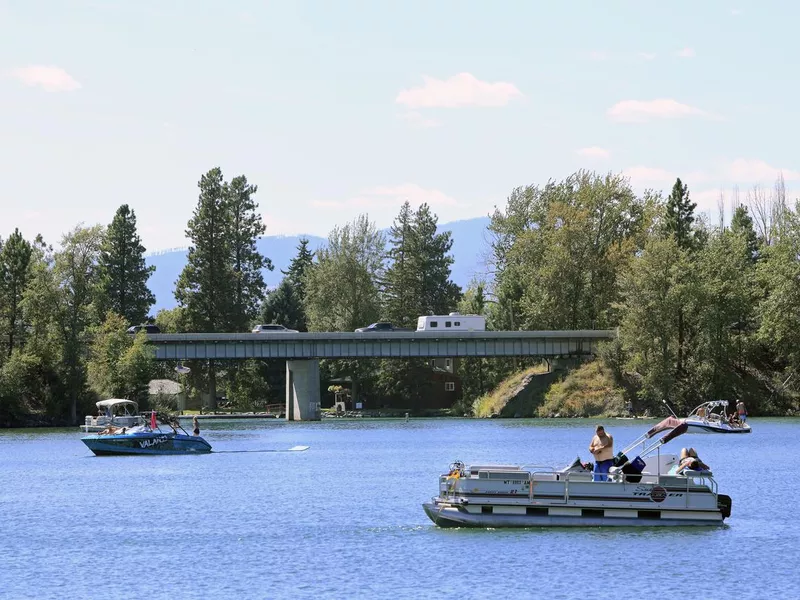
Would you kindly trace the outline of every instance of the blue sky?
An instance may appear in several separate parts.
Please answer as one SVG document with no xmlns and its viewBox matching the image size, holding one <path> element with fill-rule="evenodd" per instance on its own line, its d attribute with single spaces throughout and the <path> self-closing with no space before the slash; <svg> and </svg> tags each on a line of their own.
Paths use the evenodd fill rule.
<svg viewBox="0 0 800 600">
<path fill-rule="evenodd" d="M 746 2 L 501 1 L 336 1 L 0 0 L 0 236 L 18 226 L 28 236 L 40 232 L 51 242 L 79 222 L 108 224 L 117 206 L 126 202 L 136 210 L 144 242 L 150 251 L 185 245 L 184 230 L 197 198 L 196 183 L 202 173 L 218 164 L 228 178 L 243 173 L 260 188 L 257 196 L 270 234 L 309 232 L 323 236 L 335 225 L 366 211 L 381 227 L 389 225 L 403 200 L 430 203 L 443 222 L 489 214 L 515 186 L 561 178 L 580 168 L 627 173 L 636 188 L 669 189 L 676 175 L 687 181 L 696 202 L 716 218 L 717 197 L 738 184 L 742 201 L 755 183 L 769 190 L 780 171 L 793 198 L 800 185 L 800 163 L 795 149 L 800 123 L 794 112 L 799 85 L 794 75 L 800 52 L 793 41 L 800 8 L 776 1 Z"/>
</svg>

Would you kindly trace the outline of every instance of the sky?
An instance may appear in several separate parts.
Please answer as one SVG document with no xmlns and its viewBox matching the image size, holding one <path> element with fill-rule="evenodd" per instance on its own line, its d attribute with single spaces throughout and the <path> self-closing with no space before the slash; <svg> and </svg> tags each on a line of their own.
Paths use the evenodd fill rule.
<svg viewBox="0 0 800 600">
<path fill-rule="evenodd" d="M 381 228 L 389 225 L 406 198 L 415 206 L 426 201 L 443 222 L 488 215 L 517 187 L 562 178 L 579 169 L 625 173 L 636 190 L 670 189 L 677 176 L 687 183 L 698 208 L 716 221 L 719 193 L 725 194 L 728 219 L 736 185 L 742 201 L 755 184 L 769 190 L 781 172 L 792 200 L 800 189 L 800 160 L 796 151 L 800 122 L 795 114 L 800 82 L 795 76 L 800 50 L 794 41 L 800 6 L 778 0 L 638 2 L 631 1 L 431 0 L 0 0 L 0 237 L 18 227 L 29 238 L 40 232 L 52 244 L 77 224 L 108 223 L 123 202 L 135 209 L 144 246 L 153 251 L 186 246 L 185 227 L 196 204 L 200 175 L 218 165 L 227 179 L 244 173 L 254 185 L 268 234 L 322 234 L 365 211 Z"/>
</svg>

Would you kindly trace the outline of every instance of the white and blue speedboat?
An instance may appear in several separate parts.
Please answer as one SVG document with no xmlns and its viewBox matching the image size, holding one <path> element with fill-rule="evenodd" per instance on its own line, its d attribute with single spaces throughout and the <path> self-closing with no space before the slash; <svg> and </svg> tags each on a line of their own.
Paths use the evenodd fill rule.
<svg viewBox="0 0 800 600">
<path fill-rule="evenodd" d="M 81 439 L 96 456 L 113 455 L 160 455 L 208 453 L 212 451 L 211 445 L 200 436 L 190 435 L 178 424 L 170 424 L 168 431 L 162 430 L 155 417 L 153 412 L 149 423 L 143 418 L 132 427 L 117 427 L 111 424 L 104 430 L 92 435 L 85 436 Z"/>
</svg>

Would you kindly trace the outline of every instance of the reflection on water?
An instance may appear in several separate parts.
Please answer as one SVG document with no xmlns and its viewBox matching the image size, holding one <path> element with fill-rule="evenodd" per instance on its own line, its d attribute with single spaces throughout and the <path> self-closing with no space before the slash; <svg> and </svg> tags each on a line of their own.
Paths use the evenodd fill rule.
<svg viewBox="0 0 800 600">
<path fill-rule="evenodd" d="M 438 476 L 453 461 L 551 464 L 562 467 L 579 455 L 585 460 L 596 420 L 582 420 L 356 419 L 301 423 L 251 419 L 201 421 L 202 434 L 216 450 L 269 450 L 308 444 L 306 453 L 226 452 L 202 456 L 93 457 L 73 429 L 0 431 L 0 598 L 94 598 L 110 594 L 116 598 L 489 598 L 665 598 L 797 598 L 800 590 L 794 566 L 800 557 L 800 532 L 793 515 L 800 484 L 789 449 L 797 448 L 798 422 L 788 419 L 753 419 L 754 434 L 743 436 L 686 435 L 668 448 L 693 445 L 714 471 L 722 492 L 733 497 L 733 512 L 726 528 L 616 529 L 442 530 L 427 521 L 420 504 L 436 493 Z M 605 421 L 619 449 L 640 435 L 655 421 Z"/>
</svg>

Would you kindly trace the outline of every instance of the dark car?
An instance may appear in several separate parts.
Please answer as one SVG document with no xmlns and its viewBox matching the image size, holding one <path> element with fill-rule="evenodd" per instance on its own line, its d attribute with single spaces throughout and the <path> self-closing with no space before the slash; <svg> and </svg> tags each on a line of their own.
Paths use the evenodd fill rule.
<svg viewBox="0 0 800 600">
<path fill-rule="evenodd" d="M 136 334 L 143 329 L 147 334 L 157 334 L 161 333 L 160 329 L 158 326 L 151 324 L 147 324 L 145 325 L 138 325 L 132 326 L 127 329 L 127 333 L 132 334 Z"/>
<path fill-rule="evenodd" d="M 355 332 L 367 333 L 370 332 L 380 332 L 403 331 L 412 331 L 407 328 L 398 327 L 394 326 L 389 322 L 377 322 L 368 326 L 356 329 Z"/>
</svg>

